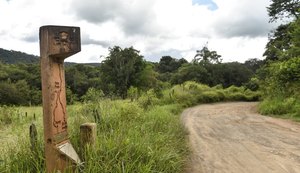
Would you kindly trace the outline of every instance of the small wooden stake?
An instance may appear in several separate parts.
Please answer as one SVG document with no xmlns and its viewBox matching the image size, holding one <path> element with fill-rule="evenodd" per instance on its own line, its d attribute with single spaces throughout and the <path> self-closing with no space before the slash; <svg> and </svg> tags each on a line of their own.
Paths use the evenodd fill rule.
<svg viewBox="0 0 300 173">
<path fill-rule="evenodd" d="M 88 144 L 90 147 L 94 147 L 96 142 L 97 130 L 96 125 L 97 127 L 96 123 L 85 123 L 80 126 L 80 136 L 81 144 L 82 148 L 85 148 Z"/>
<path fill-rule="evenodd" d="M 37 149 L 37 131 L 36 127 L 34 123 L 33 122 L 30 126 L 30 138 L 31 148 L 32 152 L 36 153 Z"/>
</svg>

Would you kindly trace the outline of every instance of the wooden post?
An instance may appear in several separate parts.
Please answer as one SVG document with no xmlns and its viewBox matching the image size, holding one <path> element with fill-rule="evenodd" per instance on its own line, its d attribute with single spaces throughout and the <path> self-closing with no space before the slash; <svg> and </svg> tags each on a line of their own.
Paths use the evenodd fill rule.
<svg viewBox="0 0 300 173">
<path fill-rule="evenodd" d="M 36 154 L 37 148 L 37 131 L 36 127 L 34 123 L 33 122 L 30 126 L 29 130 L 30 132 L 29 131 L 30 136 L 31 150 L 34 154 Z"/>
<path fill-rule="evenodd" d="M 67 170 L 72 170 L 72 166 L 74 163 L 78 164 L 81 162 L 77 154 L 69 141 L 67 128 L 68 126 L 67 120 L 66 103 L 65 78 L 64 71 L 64 59 L 80 51 L 81 50 L 80 39 L 80 27 L 56 26 L 42 26 L 40 29 L 40 47 L 41 69 L 42 84 L 43 106 L 43 115 L 44 133 L 45 147 L 46 169 L 48 173 L 59 172 L 64 172 Z"/>
<path fill-rule="evenodd" d="M 96 128 L 96 123 L 85 123 L 80 126 L 80 134 L 81 144 L 82 148 L 84 148 L 88 145 L 92 147 L 96 146 L 95 145 L 97 133 Z"/>
</svg>

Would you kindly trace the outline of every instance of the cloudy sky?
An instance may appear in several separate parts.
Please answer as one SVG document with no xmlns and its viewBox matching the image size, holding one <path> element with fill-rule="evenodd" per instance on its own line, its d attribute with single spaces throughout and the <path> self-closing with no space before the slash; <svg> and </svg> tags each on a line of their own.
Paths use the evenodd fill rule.
<svg viewBox="0 0 300 173">
<path fill-rule="evenodd" d="M 202 48 L 207 42 L 209 50 L 216 50 L 218 54 L 222 55 L 223 61 L 238 61 L 242 62 L 250 58 L 262 58 L 269 31 L 274 29 L 274 25 L 268 23 L 268 18 L 266 7 L 270 4 L 270 0 L 0 0 L 0 48 L 25 52 L 30 54 L 39 55 L 39 27 L 45 25 L 55 25 L 78 26 L 81 28 L 82 51 L 79 53 L 68 58 L 67 61 L 78 62 L 100 62 L 104 57 L 108 55 L 108 48 L 117 45 L 123 47 L 134 46 L 148 61 L 159 61 L 161 56 L 168 55 L 177 58 L 185 58 L 190 61 L 194 56 L 197 50 Z"/>
</svg>

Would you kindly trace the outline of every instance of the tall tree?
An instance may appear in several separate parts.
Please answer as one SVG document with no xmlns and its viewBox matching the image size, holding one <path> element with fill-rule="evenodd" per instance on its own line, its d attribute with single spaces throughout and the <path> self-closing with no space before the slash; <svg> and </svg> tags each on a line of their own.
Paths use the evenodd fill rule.
<svg viewBox="0 0 300 173">
<path fill-rule="evenodd" d="M 296 46 L 292 45 L 296 43 L 293 37 L 297 37 L 297 33 L 295 34 L 294 30 L 297 29 L 297 25 L 299 25 L 300 5 L 300 0 L 271 0 L 272 3 L 267 7 L 269 14 L 270 18 L 270 22 L 274 22 L 280 19 L 285 18 L 289 18 L 290 22 L 289 23 L 278 26 L 278 28 L 270 34 L 268 43 L 266 46 L 266 50 L 264 53 L 264 55 L 268 61 L 285 60 L 295 56 L 291 55 L 291 51 L 287 51 Z"/>
<path fill-rule="evenodd" d="M 209 50 L 207 45 L 205 45 L 201 50 L 197 50 L 196 53 L 196 54 L 193 61 L 195 63 L 221 63 L 222 59 L 221 60 L 221 55 L 217 54 L 217 52 L 215 51 L 211 51 Z"/>
<path fill-rule="evenodd" d="M 274 61 L 278 60 L 282 58 L 284 52 L 290 48 L 291 44 L 291 39 L 292 39 L 289 33 L 290 25 L 291 24 L 284 24 L 279 26 L 278 26 L 275 31 L 272 31 L 269 36 L 269 41 L 266 46 L 266 49 L 263 55 L 266 56 L 266 60 L 269 61 Z"/>
<path fill-rule="evenodd" d="M 66 81 L 67 87 L 71 88 L 72 93 L 76 94 L 79 97 L 83 96 L 87 92 L 89 88 L 93 88 L 100 89 L 101 85 L 100 75 L 100 71 L 99 67 L 92 66 L 84 64 L 74 64 L 76 65 L 71 65 L 66 67 L 66 74 L 65 72 L 66 77 Z"/>
<path fill-rule="evenodd" d="M 298 18 L 295 22 L 291 23 L 290 28 L 291 45 L 290 49 L 287 51 L 287 55 L 291 57 L 299 57 L 300 55 L 300 18 Z"/>
<path fill-rule="evenodd" d="M 256 58 L 251 58 L 253 59 L 249 59 L 244 62 L 244 65 L 250 70 L 254 73 L 260 68 L 264 65 L 265 62 L 262 60 L 260 60 Z"/>
<path fill-rule="evenodd" d="M 145 67 L 145 63 L 143 59 L 143 56 L 139 55 L 139 51 L 132 47 L 123 49 L 118 46 L 109 49 L 109 54 L 106 58 L 102 63 L 100 67 L 102 74 L 102 79 L 105 84 L 108 84 L 104 90 L 105 94 L 112 91 L 107 91 L 113 88 L 115 93 L 123 98 L 125 98 L 127 94 L 127 90 L 128 90 L 130 86 L 138 86 L 138 80 L 140 77 L 141 73 Z"/>
<path fill-rule="evenodd" d="M 178 72 L 173 75 L 171 79 L 171 83 L 174 84 L 180 84 L 185 82 L 186 81 L 194 81 L 206 84 L 208 83 L 207 80 L 210 79 L 210 75 L 207 71 L 206 68 L 201 65 L 193 63 L 189 63 L 181 66 L 178 70 Z"/>
<path fill-rule="evenodd" d="M 182 64 L 187 63 L 187 61 L 183 58 L 179 59 L 179 60 L 175 58 L 173 58 L 170 56 L 162 56 L 162 57 L 159 62 L 157 69 L 159 70 L 157 71 L 161 73 L 165 73 L 167 72 L 172 73 L 176 71 Z"/>
<path fill-rule="evenodd" d="M 287 100 L 293 100 L 293 103 L 291 102 L 287 104 L 290 110 L 297 110 L 296 105 L 299 105 L 300 95 L 300 40 L 300 21 L 299 17 L 300 9 L 300 4 L 299 0 L 272 0 L 272 3 L 268 9 L 271 20 L 271 22 L 275 21 L 284 17 L 289 17 L 289 24 L 279 26 L 273 35 L 273 37 L 269 42 L 267 46 L 267 58 L 274 60 L 268 62 L 265 66 L 258 71 L 257 77 L 258 77 L 260 86 L 259 87 L 265 97 L 267 103 L 269 101 L 271 102 L 276 99 L 283 103 Z M 271 109 L 275 110 L 277 109 L 282 113 L 282 106 L 275 106 Z"/>
<path fill-rule="evenodd" d="M 297 19 L 299 18 L 300 10 L 300 0 L 271 0 L 272 3 L 271 4 L 267 9 L 270 17 L 270 21 L 273 22 L 279 19 L 281 19 L 287 17 L 292 17 Z"/>
</svg>

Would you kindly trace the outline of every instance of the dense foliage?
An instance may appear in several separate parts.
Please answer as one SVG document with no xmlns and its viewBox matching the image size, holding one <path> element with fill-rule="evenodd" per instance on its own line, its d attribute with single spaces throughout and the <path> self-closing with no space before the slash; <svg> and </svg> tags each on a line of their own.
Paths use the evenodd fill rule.
<svg viewBox="0 0 300 173">
<path fill-rule="evenodd" d="M 181 84 L 187 81 L 193 81 L 212 86 L 220 84 L 224 87 L 228 87 L 232 85 L 241 86 L 248 86 L 249 79 L 254 75 L 256 70 L 264 63 L 257 59 L 251 59 L 243 63 L 234 62 L 228 63 L 221 63 L 221 56 L 215 51 L 210 51 L 207 46 L 196 52 L 194 60 L 190 63 L 183 58 L 177 59 L 170 56 L 163 56 L 158 63 L 147 62 L 139 52 L 132 47 L 127 48 L 115 47 L 109 49 L 110 53 L 102 63 L 98 65 L 90 64 L 79 64 L 65 63 L 65 73 L 67 88 L 67 102 L 71 104 L 77 101 L 87 101 L 91 92 L 102 93 L 103 97 L 107 97 L 112 99 L 117 98 L 136 97 L 141 95 L 140 93 L 152 89 L 157 96 L 161 95 L 162 89 L 177 84 Z M 41 104 L 41 91 L 40 68 L 39 64 L 35 63 L 25 64 L 9 64 L 0 62 L 0 105 L 37 105 Z M 257 89 L 257 87 L 248 87 L 252 89 Z"/>
<path fill-rule="evenodd" d="M 299 7 L 299 0 L 273 0 L 273 2 L 269 8 L 269 10 L 273 8 L 273 13 L 270 13 L 270 17 L 274 20 L 278 20 L 278 16 L 285 15 L 290 16 L 291 22 L 280 26 L 272 33 L 268 44 L 267 44 L 265 53 L 267 61 L 266 65 L 258 71 L 257 77 L 260 82 L 260 86 L 264 96 L 264 100 L 260 107 L 261 112 L 267 114 L 288 115 L 294 117 L 300 117 L 300 70 L 300 30 Z"/>
<path fill-rule="evenodd" d="M 298 0 L 274 0 L 270 1 L 272 2 L 270 6 L 268 8 L 267 7 L 270 18 L 270 22 L 271 20 L 272 22 L 286 17 L 289 18 L 294 18 L 298 19 L 300 14 L 300 10 L 299 12 L 300 6 L 300 1 Z"/>
<path fill-rule="evenodd" d="M 232 86 L 228 88 L 224 89 L 219 85 L 212 88 L 208 86 L 191 81 L 188 81 L 180 85 L 176 85 L 171 88 L 162 90 L 162 96 L 157 96 L 153 89 L 141 93 L 141 95 L 132 100 L 112 100 L 103 98 L 104 94 L 94 89 L 89 89 L 85 97 L 85 103 L 68 107 L 70 140 L 84 162 L 84 172 L 141 172 L 145 173 L 156 172 L 176 173 L 183 172 L 188 152 L 185 142 L 185 137 L 179 114 L 186 107 L 196 105 L 200 103 L 208 103 L 222 101 L 253 101 L 257 100 L 259 96 L 259 92 L 254 92 L 244 88 Z M 12 136 L 18 136 L 18 142 L 14 141 L 0 140 L 4 144 L 4 148 L 0 148 L 1 156 L 0 172 L 45 172 L 42 132 L 42 112 L 41 107 L 32 107 L 22 108 L 1 106 L 0 109 L 0 127 L 4 127 L 9 130 L 1 133 Z M 97 123 L 97 139 L 95 147 L 82 148 L 80 144 L 80 137 L 79 126 L 86 122 L 93 122 Z M 31 122 L 37 123 L 38 135 L 38 141 L 33 153 L 30 149 L 30 142 L 26 132 L 24 135 L 24 127 L 28 127 Z M 134 94 L 136 91 L 132 86 L 129 93 Z"/>
<path fill-rule="evenodd" d="M 23 63 L 27 64 L 32 63 L 38 63 L 39 59 L 39 57 L 33 55 L 29 55 L 25 53 L 17 51 L 10 50 L 7 50 L 0 48 L 0 60 L 1 62 L 10 64 Z"/>
</svg>

